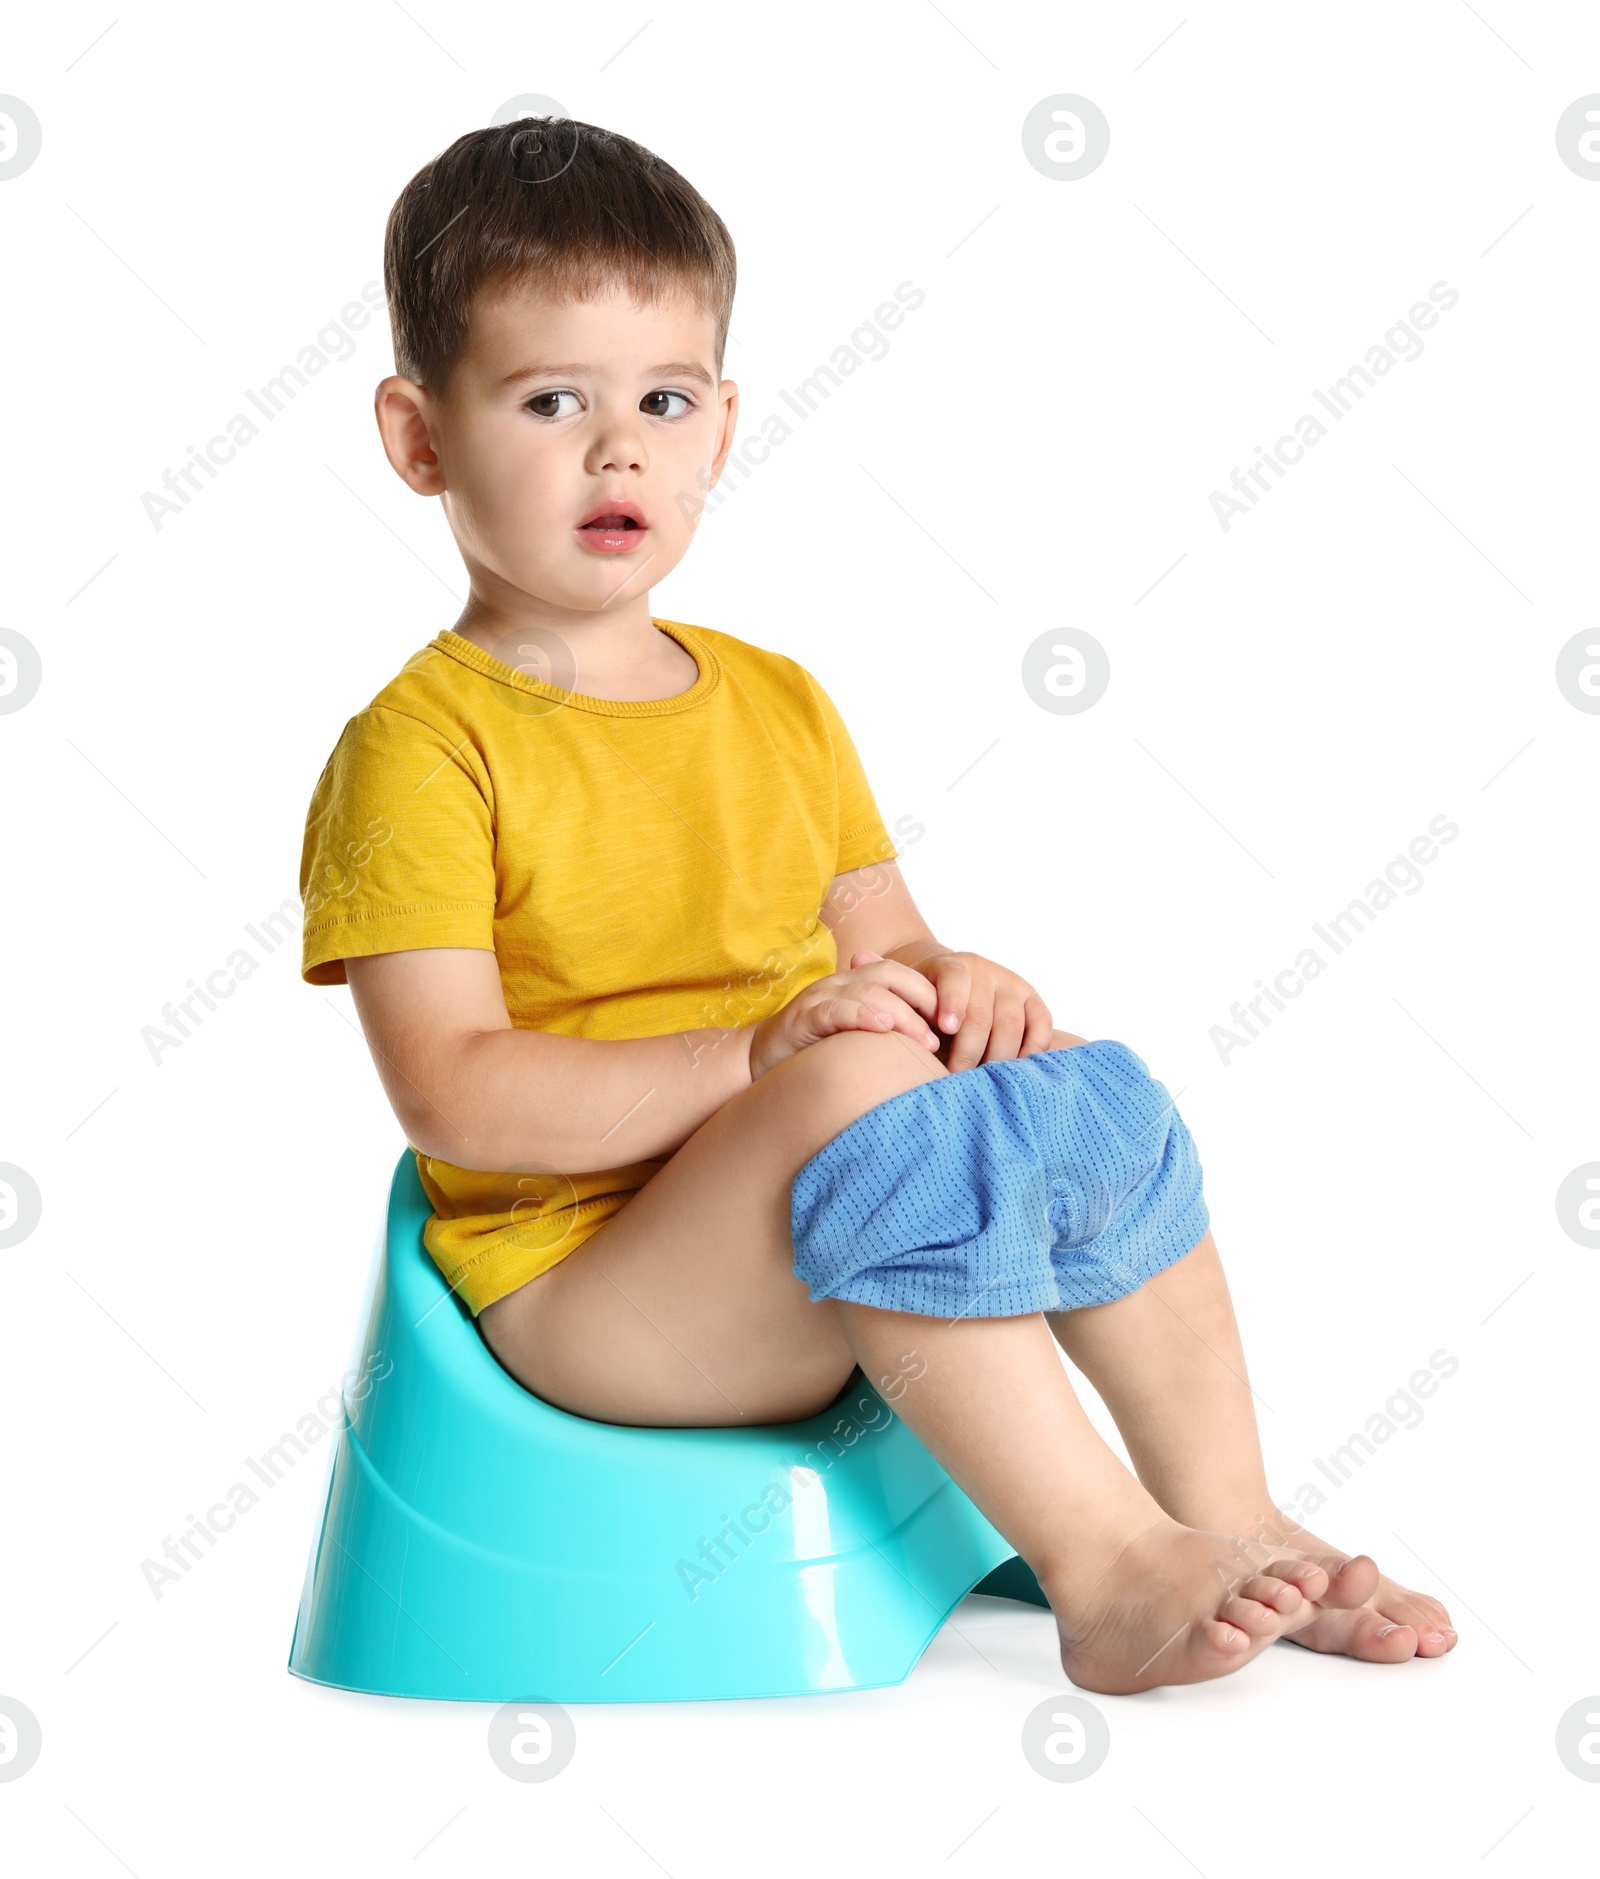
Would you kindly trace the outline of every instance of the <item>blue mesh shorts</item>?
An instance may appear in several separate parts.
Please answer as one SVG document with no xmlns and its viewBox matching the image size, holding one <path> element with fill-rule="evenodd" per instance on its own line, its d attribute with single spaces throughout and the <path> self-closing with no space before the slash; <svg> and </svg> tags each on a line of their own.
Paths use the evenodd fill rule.
<svg viewBox="0 0 1600 1879">
<path fill-rule="evenodd" d="M 791 1210 L 794 1268 L 814 1302 L 828 1296 L 931 1317 L 1009 1316 L 1105 1303 L 1132 1291 L 1195 1246 L 1210 1225 L 1198 1153 L 1167 1091 L 1128 1046 L 1110 1039 L 970 1067 L 898 1094 L 858 1117 L 801 1167 L 792 1184 Z"/>
</svg>

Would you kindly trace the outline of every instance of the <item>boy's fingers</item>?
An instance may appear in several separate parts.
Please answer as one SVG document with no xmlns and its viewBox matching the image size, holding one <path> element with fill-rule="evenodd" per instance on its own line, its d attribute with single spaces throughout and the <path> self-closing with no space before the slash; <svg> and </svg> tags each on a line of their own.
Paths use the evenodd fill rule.
<svg viewBox="0 0 1600 1879">
<path fill-rule="evenodd" d="M 1019 1055 L 1026 1055 L 1049 1049 L 1054 1030 L 1052 1014 L 1037 994 L 1031 994 L 1025 1002 L 1026 1029 Z"/>
<path fill-rule="evenodd" d="M 973 1067 L 982 1059 L 991 1031 L 990 1013 L 982 1008 L 974 1008 L 962 1019 L 960 1027 L 951 1039 L 947 1068 L 953 1071 Z"/>
<path fill-rule="evenodd" d="M 969 1040 L 965 1028 L 951 1039 L 946 1066 L 951 1073 L 975 1067 L 980 1060 L 985 1039 L 975 1035 Z"/>
<path fill-rule="evenodd" d="M 870 974 L 873 980 L 890 988 L 931 1023 L 934 1017 L 937 996 L 934 986 L 922 973 L 902 962 L 879 956 L 870 960 L 858 969 Z"/>
<path fill-rule="evenodd" d="M 931 1023 L 934 1019 L 938 995 L 933 984 L 924 974 L 900 961 L 890 959 L 870 949 L 858 948 L 850 955 L 850 971 L 865 971 L 875 967 L 883 969 L 873 973 L 874 978 L 889 986 Z"/>
<path fill-rule="evenodd" d="M 903 1000 L 891 993 L 885 1003 L 865 995 L 858 1003 L 857 1010 L 866 1015 L 872 1028 L 883 1030 L 893 1029 L 903 1032 L 917 1044 L 931 1047 L 938 1042 L 937 1035 L 931 1032 L 925 1019 Z M 890 1026 L 883 1026 L 876 1021 L 880 1016 L 890 1018 Z"/>
<path fill-rule="evenodd" d="M 1024 1032 L 1024 1015 L 1021 1006 L 997 1003 L 992 1018 L 990 1033 L 984 1053 L 984 1061 L 991 1062 L 1014 1059 L 1019 1056 Z"/>
<path fill-rule="evenodd" d="M 938 993 L 938 1025 L 941 1030 L 954 1035 L 966 1016 L 971 992 L 971 970 L 962 960 L 947 957 L 939 961 L 935 968 L 935 981 Z"/>
</svg>

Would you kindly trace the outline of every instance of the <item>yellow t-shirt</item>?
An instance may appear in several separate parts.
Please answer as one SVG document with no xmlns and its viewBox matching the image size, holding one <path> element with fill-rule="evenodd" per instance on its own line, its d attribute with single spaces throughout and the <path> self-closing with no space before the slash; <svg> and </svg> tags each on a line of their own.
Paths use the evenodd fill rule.
<svg viewBox="0 0 1600 1879">
<path fill-rule="evenodd" d="M 844 722 L 816 679 L 794 660 L 720 632 L 655 621 L 695 659 L 699 677 L 685 693 L 657 700 L 602 700 L 534 679 L 450 630 L 442 631 L 344 728 L 311 797 L 302 853 L 303 979 L 314 985 L 345 983 L 344 958 L 436 946 L 493 950 L 513 1027 L 595 1039 L 625 1039 L 753 1024 L 838 967 L 833 935 L 818 915 L 835 875 L 896 856 Z M 475 1171 L 412 1148 L 433 1212 L 423 1232 L 426 1249 L 474 1314 L 572 1253 L 665 1163 L 665 1156 L 603 1171 Z"/>
</svg>

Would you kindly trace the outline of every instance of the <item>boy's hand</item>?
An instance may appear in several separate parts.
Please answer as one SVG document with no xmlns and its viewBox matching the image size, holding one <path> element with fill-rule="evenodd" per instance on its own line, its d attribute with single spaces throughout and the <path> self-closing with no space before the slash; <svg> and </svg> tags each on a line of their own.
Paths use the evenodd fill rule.
<svg viewBox="0 0 1600 1879">
<path fill-rule="evenodd" d="M 868 950 L 857 950 L 849 968 L 810 983 L 777 1012 L 748 1028 L 751 1080 L 824 1037 L 853 1029 L 882 1035 L 900 1031 L 920 1050 L 936 1053 L 943 1040 L 930 1028 L 937 996 L 918 969 Z"/>
<path fill-rule="evenodd" d="M 936 1028 L 945 1035 L 944 1061 L 948 1071 L 957 1072 L 980 1063 L 1021 1057 L 1049 1048 L 1054 1028 L 1050 1011 L 1035 988 L 1016 973 L 975 953 L 938 948 L 921 957 L 904 961 L 933 982 L 937 992 Z M 852 966 L 870 954 L 853 954 Z"/>
</svg>

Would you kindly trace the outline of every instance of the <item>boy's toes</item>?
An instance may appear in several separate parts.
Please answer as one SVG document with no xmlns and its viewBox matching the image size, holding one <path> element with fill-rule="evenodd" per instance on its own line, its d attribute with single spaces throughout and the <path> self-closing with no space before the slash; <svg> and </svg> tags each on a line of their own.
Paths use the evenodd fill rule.
<svg viewBox="0 0 1600 1879">
<path fill-rule="evenodd" d="M 1217 1609 L 1217 1618 L 1243 1631 L 1253 1640 L 1271 1639 L 1279 1634 L 1283 1627 L 1283 1616 L 1274 1605 L 1249 1593 L 1230 1595 Z M 1294 1593 L 1294 1588 L 1283 1586 L 1284 1591 Z M 1254 1585 L 1265 1582 L 1253 1580 L 1248 1583 Z"/>
<path fill-rule="evenodd" d="M 1237 1589 L 1241 1597 L 1269 1607 L 1280 1616 L 1289 1617 L 1302 1610 L 1307 1601 L 1298 1585 L 1274 1565 L 1251 1578 Z"/>
<path fill-rule="evenodd" d="M 1188 1647 L 1189 1654 L 1202 1675 L 1212 1675 L 1235 1668 L 1258 1641 L 1251 1633 L 1221 1617 L 1215 1617 L 1202 1622 L 1191 1629 Z"/>
<path fill-rule="evenodd" d="M 1447 1610 L 1437 1601 L 1420 1594 L 1398 1593 L 1392 1596 L 1381 1588 L 1379 1594 L 1372 1601 L 1372 1606 L 1385 1622 L 1414 1630 L 1418 1640 L 1416 1655 L 1438 1657 L 1454 1647 L 1458 1634 L 1449 1623 Z"/>
<path fill-rule="evenodd" d="M 1351 1610 L 1321 1609 L 1312 1623 L 1291 1633 L 1291 1642 L 1325 1653 L 1345 1655 L 1365 1661 L 1381 1663 L 1398 1663 L 1420 1654 L 1418 1634 L 1412 1626 L 1397 1623 L 1367 1606 Z"/>
<path fill-rule="evenodd" d="M 1331 1555 L 1320 1562 L 1328 1574 L 1328 1588 L 1317 1601 L 1321 1605 L 1335 1609 L 1351 1609 L 1365 1604 L 1378 1588 L 1380 1577 L 1379 1569 L 1371 1556 L 1363 1554 L 1342 1559 Z"/>
<path fill-rule="evenodd" d="M 1418 1633 L 1417 1655 L 1427 1657 L 1443 1655 L 1454 1647 L 1458 1636 L 1452 1628 L 1436 1629 L 1431 1628 Z"/>
<path fill-rule="evenodd" d="M 1265 1570 L 1272 1575 L 1297 1587 L 1305 1599 L 1320 1602 L 1325 1596 L 1330 1580 L 1330 1570 L 1308 1556 L 1303 1558 L 1274 1560 Z"/>
</svg>

